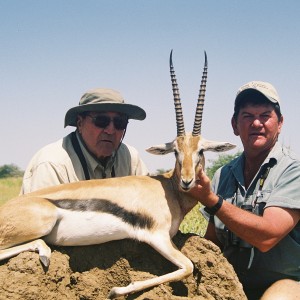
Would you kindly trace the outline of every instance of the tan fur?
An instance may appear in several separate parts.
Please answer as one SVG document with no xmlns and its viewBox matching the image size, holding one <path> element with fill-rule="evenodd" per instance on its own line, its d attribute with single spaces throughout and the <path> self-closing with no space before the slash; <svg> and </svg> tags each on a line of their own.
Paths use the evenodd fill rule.
<svg viewBox="0 0 300 300">
<path fill-rule="evenodd" d="M 8 202 L 0 207 L 0 249 L 8 248 L 46 235 L 50 232 L 57 220 L 56 210 L 55 206 L 42 198 L 34 197 L 29 198 L 27 197 L 18 197 Z"/>
</svg>

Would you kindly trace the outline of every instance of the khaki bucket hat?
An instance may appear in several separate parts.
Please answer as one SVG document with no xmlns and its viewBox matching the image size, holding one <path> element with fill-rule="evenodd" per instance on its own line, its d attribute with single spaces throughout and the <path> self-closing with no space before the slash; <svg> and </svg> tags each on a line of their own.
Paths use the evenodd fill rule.
<svg viewBox="0 0 300 300">
<path fill-rule="evenodd" d="M 146 113 L 143 109 L 138 106 L 130 104 L 125 103 L 124 99 L 120 93 L 112 89 L 102 88 L 98 88 L 87 91 L 82 97 L 79 102 L 79 105 L 68 110 L 65 116 L 65 121 L 64 126 L 76 126 L 77 119 L 77 115 L 81 113 L 90 111 L 97 112 L 109 112 L 107 111 L 122 113 L 128 116 L 129 119 L 144 120 L 146 117 Z"/>
</svg>

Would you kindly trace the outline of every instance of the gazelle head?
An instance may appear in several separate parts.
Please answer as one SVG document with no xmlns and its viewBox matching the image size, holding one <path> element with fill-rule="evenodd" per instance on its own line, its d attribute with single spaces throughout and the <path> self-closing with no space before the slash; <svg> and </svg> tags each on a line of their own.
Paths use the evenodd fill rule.
<svg viewBox="0 0 300 300">
<path fill-rule="evenodd" d="M 206 87 L 207 77 L 207 56 L 205 51 L 205 60 L 203 73 L 200 88 L 196 110 L 193 129 L 192 133 L 186 133 L 184 127 L 183 115 L 182 110 L 180 96 L 174 69 L 172 59 L 172 50 L 170 56 L 170 70 L 176 117 L 177 129 L 177 138 L 171 142 L 151 147 L 145 150 L 150 153 L 158 155 L 163 155 L 171 152 L 175 152 L 176 161 L 174 174 L 178 179 L 180 187 L 184 191 L 190 190 L 195 184 L 199 172 L 205 168 L 205 164 L 204 151 L 208 151 L 221 152 L 229 150 L 235 147 L 233 144 L 225 142 L 217 142 L 204 139 L 201 135 L 201 127 Z"/>
</svg>

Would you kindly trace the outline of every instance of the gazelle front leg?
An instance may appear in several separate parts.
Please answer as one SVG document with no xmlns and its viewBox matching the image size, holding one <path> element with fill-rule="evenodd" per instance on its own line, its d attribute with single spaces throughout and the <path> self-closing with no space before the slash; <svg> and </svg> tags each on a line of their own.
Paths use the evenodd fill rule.
<svg viewBox="0 0 300 300">
<path fill-rule="evenodd" d="M 140 291 L 150 287 L 156 286 L 165 282 L 178 281 L 190 275 L 193 271 L 193 265 L 191 261 L 184 255 L 178 250 L 171 240 L 169 236 L 165 236 L 157 233 L 157 234 L 149 236 L 150 240 L 144 241 L 155 249 L 163 256 L 171 262 L 180 268 L 173 272 L 154 278 L 142 281 L 137 281 L 132 283 L 125 287 L 116 287 L 112 288 L 108 296 L 109 299 L 113 299 L 118 297 L 124 295 Z"/>
<path fill-rule="evenodd" d="M 10 248 L 2 250 L 0 250 L 0 260 L 6 259 L 17 255 L 22 252 L 29 251 L 38 251 L 40 259 L 44 266 L 48 267 L 50 262 L 51 250 L 42 239 L 38 239 L 31 242 Z"/>
</svg>

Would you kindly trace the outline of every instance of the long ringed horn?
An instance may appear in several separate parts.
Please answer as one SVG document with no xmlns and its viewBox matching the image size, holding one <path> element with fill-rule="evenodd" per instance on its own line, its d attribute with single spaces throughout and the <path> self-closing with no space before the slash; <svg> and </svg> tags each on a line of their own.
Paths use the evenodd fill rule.
<svg viewBox="0 0 300 300">
<path fill-rule="evenodd" d="M 203 72 L 200 89 L 198 99 L 195 117 L 194 125 L 192 134 L 193 136 L 197 136 L 201 134 L 201 128 L 203 111 L 205 96 L 206 89 L 207 75 L 207 56 L 205 51 L 204 50 L 205 56 L 205 62 Z"/>
<path fill-rule="evenodd" d="M 170 71 L 172 86 L 174 100 L 176 117 L 177 129 L 177 137 L 182 136 L 185 134 L 184 124 L 183 120 L 183 116 L 181 104 L 180 96 L 176 78 L 172 60 L 172 51 L 174 50 L 171 50 L 170 57 L 170 62 L 169 60 L 170 67 Z"/>
</svg>

